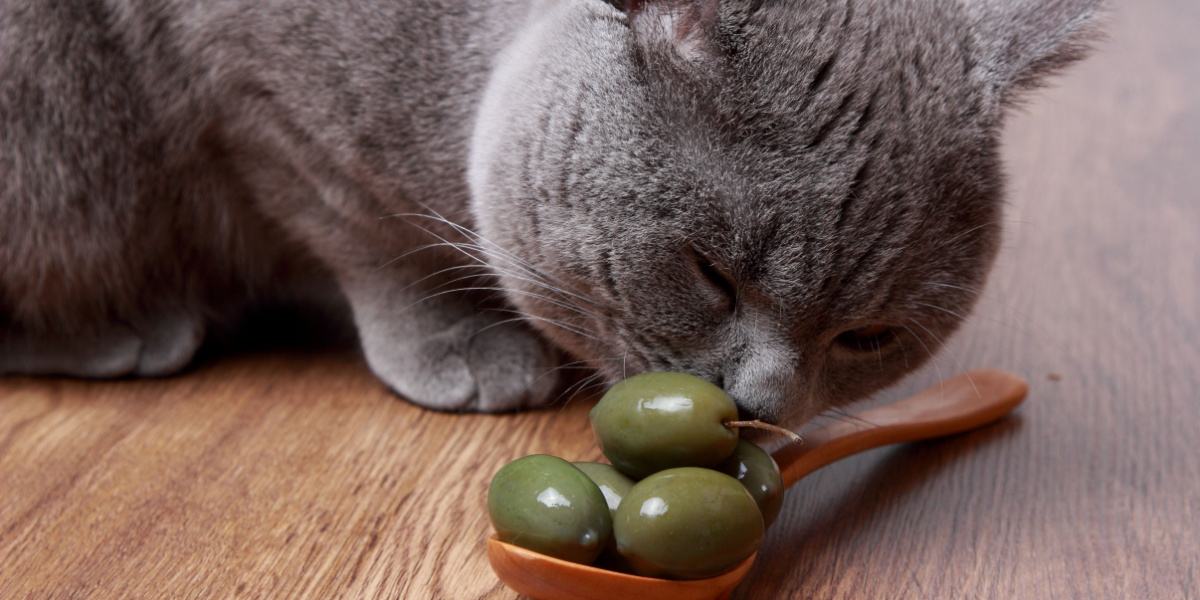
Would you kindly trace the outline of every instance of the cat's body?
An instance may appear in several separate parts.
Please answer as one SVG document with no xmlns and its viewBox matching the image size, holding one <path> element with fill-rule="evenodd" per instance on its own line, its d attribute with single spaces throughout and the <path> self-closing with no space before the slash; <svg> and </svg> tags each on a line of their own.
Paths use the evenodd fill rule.
<svg viewBox="0 0 1200 600">
<path fill-rule="evenodd" d="M 1014 91 L 1075 58 L 1090 29 L 1096 1 L 820 2 L 632 2 L 623 12 L 602 1 L 467 0 L 366 2 L 128 1 L 0 2 L 0 372 L 101 376 L 169 374 L 185 366 L 207 332 L 258 302 L 305 296 L 323 302 L 345 298 L 372 369 L 402 395 L 433 408 L 495 410 L 542 404 L 554 395 L 557 345 L 613 377 L 648 368 L 686 369 L 725 383 L 745 409 L 766 417 L 805 416 L 875 389 L 920 363 L 972 305 L 997 246 L 1000 178 L 995 149 L 1002 111 Z"/>
</svg>

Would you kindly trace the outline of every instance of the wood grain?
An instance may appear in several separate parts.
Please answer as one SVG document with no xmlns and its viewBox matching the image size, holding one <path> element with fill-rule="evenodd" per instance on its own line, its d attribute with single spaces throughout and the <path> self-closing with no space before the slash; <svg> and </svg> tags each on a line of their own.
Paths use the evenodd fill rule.
<svg viewBox="0 0 1200 600">
<path fill-rule="evenodd" d="M 819 471 L 794 488 L 739 598 L 1200 598 L 1200 374 L 1200 36 L 1200 4 L 1190 0 L 1155 0 L 1115 7 L 1110 39 L 1096 56 L 1036 98 L 1011 123 L 1005 145 L 1012 178 L 1007 244 L 978 315 L 935 363 L 886 395 L 903 395 L 967 367 L 999 367 L 1030 376 L 1031 396 L 1017 417 L 990 429 L 944 441 L 878 450 Z M 598 456 L 586 425 L 584 400 L 551 411 L 509 416 L 455 416 L 421 411 L 392 397 L 372 379 L 354 353 L 275 352 L 223 357 L 174 379 L 101 383 L 23 379 L 0 380 L 0 598 L 513 598 L 487 570 L 483 497 L 491 472 L 511 458 L 536 451 L 584 460 Z"/>
</svg>

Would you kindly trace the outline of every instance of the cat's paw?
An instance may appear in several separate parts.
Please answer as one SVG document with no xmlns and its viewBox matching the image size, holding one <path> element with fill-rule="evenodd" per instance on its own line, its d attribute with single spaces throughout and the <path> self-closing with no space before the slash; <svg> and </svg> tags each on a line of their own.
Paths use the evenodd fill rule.
<svg viewBox="0 0 1200 600">
<path fill-rule="evenodd" d="M 103 331 L 81 335 L 63 335 L 36 333 L 0 332 L 0 374 L 39 375 L 57 375 L 87 378 L 110 378 L 128 375 L 136 368 L 142 342 L 129 328 L 118 326 Z"/>
<path fill-rule="evenodd" d="M 180 313 L 165 314 L 138 326 L 137 332 L 141 342 L 135 373 L 140 376 L 164 376 L 173 374 L 181 370 L 190 363 L 204 338 L 204 323 L 196 316 Z"/>
<path fill-rule="evenodd" d="M 185 315 L 170 315 L 145 321 L 132 327 L 124 324 L 112 324 L 100 331 L 88 334 L 22 334 L 0 332 L 0 374 L 53 375 L 87 378 L 114 378 L 132 375 L 145 376 L 162 376 L 176 373 L 190 362 L 203 338 L 203 325 L 198 318 Z"/>
<path fill-rule="evenodd" d="M 558 383 L 557 372 L 552 369 L 557 364 L 557 354 L 541 337 L 522 324 L 486 315 L 477 315 L 459 321 L 441 332 L 421 339 L 386 339 L 377 332 L 362 332 L 364 351 L 374 372 L 400 395 L 415 403 L 435 410 L 497 412 L 544 406 L 552 402 Z"/>
</svg>

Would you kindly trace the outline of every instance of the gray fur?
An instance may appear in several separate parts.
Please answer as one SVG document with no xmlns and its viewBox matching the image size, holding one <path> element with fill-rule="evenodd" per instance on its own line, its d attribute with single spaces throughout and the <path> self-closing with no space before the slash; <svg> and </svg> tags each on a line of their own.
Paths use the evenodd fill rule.
<svg viewBox="0 0 1200 600">
<path fill-rule="evenodd" d="M 366 2 L 126 0 L 55 2 L 0 2 L 0 372 L 66 374 L 95 377 L 169 374 L 185 366 L 207 332 L 229 325 L 250 305 L 302 297 L 348 305 L 370 366 L 395 391 L 427 407 L 487 411 L 541 405 L 554 397 L 558 348 L 597 368 L 608 380 L 650 368 L 684 369 L 723 383 L 746 411 L 768 419 L 802 419 L 886 385 L 925 360 L 970 312 L 997 248 L 1002 182 L 997 146 L 1003 110 L 1046 75 L 1081 57 L 1096 28 L 1099 0 L 1007 0 L 629 1 L 455 0 Z M 877 323 L 894 327 L 897 336 L 851 340 L 844 331 Z"/>
</svg>

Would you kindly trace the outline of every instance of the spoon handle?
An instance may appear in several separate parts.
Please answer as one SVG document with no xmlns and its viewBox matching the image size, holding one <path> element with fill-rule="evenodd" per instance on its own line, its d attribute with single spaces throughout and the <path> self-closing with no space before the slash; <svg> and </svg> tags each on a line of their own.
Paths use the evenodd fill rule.
<svg viewBox="0 0 1200 600">
<path fill-rule="evenodd" d="M 1028 384 L 1018 376 L 1000 370 L 976 370 L 956 376 L 906 399 L 866 410 L 846 420 L 841 420 L 815 431 L 804 434 L 804 443 L 789 445 L 773 454 L 780 468 L 785 487 L 789 487 L 804 476 L 829 464 L 853 454 L 882 446 L 961 433 L 985 425 L 1006 415 L 1023 401 L 1028 390 Z"/>
</svg>

